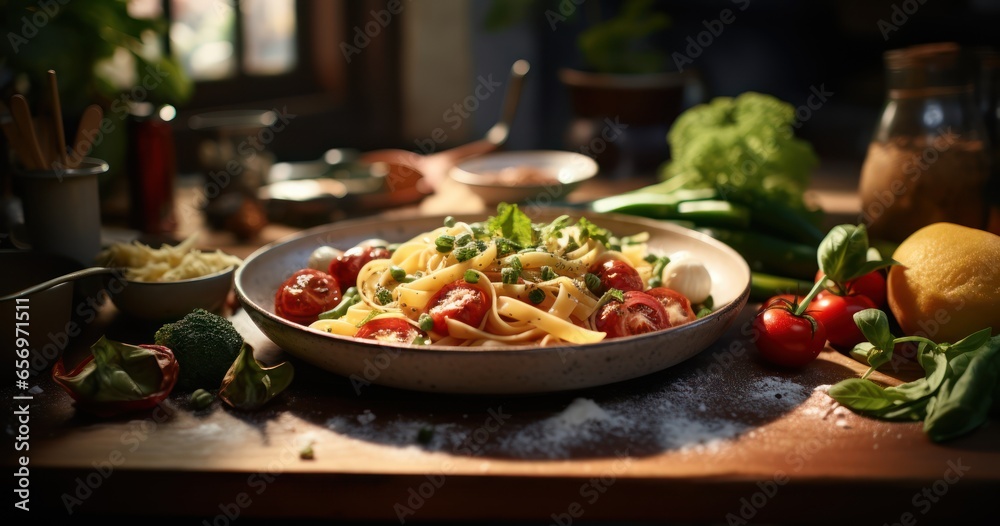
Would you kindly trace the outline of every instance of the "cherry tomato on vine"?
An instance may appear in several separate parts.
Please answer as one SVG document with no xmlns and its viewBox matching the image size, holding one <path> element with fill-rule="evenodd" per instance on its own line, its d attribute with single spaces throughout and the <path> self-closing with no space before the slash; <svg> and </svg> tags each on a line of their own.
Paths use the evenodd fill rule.
<svg viewBox="0 0 1000 526">
<path fill-rule="evenodd" d="M 418 338 L 426 338 L 426 334 L 403 319 L 397 318 L 377 318 L 369 321 L 360 327 L 354 337 L 370 339 L 384 342 L 393 343 L 412 343 Z"/>
<path fill-rule="evenodd" d="M 886 278 L 883 270 L 879 269 L 868 273 L 845 283 L 846 291 L 839 291 L 849 295 L 856 294 L 865 296 L 872 300 L 876 307 L 881 309 L 886 306 L 887 290 Z M 816 273 L 816 281 L 822 276 L 822 271 Z"/>
<path fill-rule="evenodd" d="M 462 280 L 458 280 L 444 286 L 434 294 L 428 303 L 425 312 L 433 321 L 433 331 L 444 336 L 449 333 L 446 321 L 447 317 L 474 327 L 479 327 L 487 313 L 488 308 L 486 293 L 478 287 L 467 283 Z"/>
<path fill-rule="evenodd" d="M 623 261 L 610 259 L 603 262 L 592 265 L 589 272 L 595 274 L 601 281 L 601 288 L 600 292 L 602 294 L 612 288 L 620 290 L 624 292 L 631 291 L 641 291 L 645 288 L 643 282 L 637 271 L 627 263 Z"/>
<path fill-rule="evenodd" d="M 832 346 L 850 349 L 857 344 L 867 340 L 855 323 L 853 316 L 857 312 L 871 308 L 877 308 L 876 304 L 867 296 L 858 294 L 838 295 L 828 291 L 819 293 L 810 305 L 809 310 L 813 317 L 823 325 L 826 330 L 827 336 Z"/>
<path fill-rule="evenodd" d="M 671 326 L 669 316 L 660 301 L 645 292 L 635 291 L 624 292 L 624 301 L 612 300 L 602 306 L 598 312 L 595 324 L 597 330 L 607 333 L 607 338 L 614 338 L 635 335 L 665 329 Z"/>
<path fill-rule="evenodd" d="M 341 300 L 341 291 L 337 279 L 321 271 L 306 268 L 296 271 L 280 286 L 276 292 L 274 301 L 276 314 L 286 319 L 300 324 L 307 325 L 316 320 L 319 314 L 336 306 Z"/>
<path fill-rule="evenodd" d="M 796 315 L 793 309 L 794 305 L 785 298 L 775 297 L 768 300 L 754 318 L 753 327 L 757 335 L 757 347 L 763 359 L 780 366 L 798 368 L 806 365 L 816 359 L 826 343 L 827 334 L 824 325 L 808 314 Z"/>
<path fill-rule="evenodd" d="M 370 261 L 378 259 L 388 259 L 392 256 L 387 248 L 372 246 L 357 246 L 348 250 L 330 262 L 328 273 L 337 279 L 343 293 L 348 287 L 356 286 L 360 270 Z"/>
</svg>

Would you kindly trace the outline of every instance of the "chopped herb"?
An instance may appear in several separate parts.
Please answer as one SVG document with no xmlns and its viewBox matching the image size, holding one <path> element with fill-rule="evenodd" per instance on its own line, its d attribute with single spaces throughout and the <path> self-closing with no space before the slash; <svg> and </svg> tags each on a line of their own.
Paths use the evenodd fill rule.
<svg viewBox="0 0 1000 526">
<path fill-rule="evenodd" d="M 473 236 L 468 233 L 464 233 L 460 235 L 455 239 L 455 246 L 460 247 L 466 245 L 472 241 L 473 241 Z"/>
<path fill-rule="evenodd" d="M 471 243 L 464 246 L 460 247 L 454 251 L 454 256 L 458 262 L 463 262 L 478 256 L 483 250 L 479 248 L 478 243 L 483 243 L 480 241 L 476 243 Z"/>
<path fill-rule="evenodd" d="M 383 306 L 392 303 L 393 299 L 391 291 L 389 289 L 382 287 L 378 287 L 375 294 L 375 298 L 378 303 Z"/>
<path fill-rule="evenodd" d="M 501 269 L 501 280 L 503 284 L 516 284 L 520 274 L 510 267 L 506 267 Z"/>
<path fill-rule="evenodd" d="M 700 319 L 701 318 L 710 314 L 713 312 L 711 308 L 705 307 L 703 307 L 698 310 L 696 317 Z"/>
<path fill-rule="evenodd" d="M 567 215 L 563 215 L 558 217 L 548 224 L 540 227 L 540 232 L 539 234 L 540 240 L 544 242 L 554 238 L 557 239 L 562 236 L 562 230 L 571 223 L 571 218 Z"/>
<path fill-rule="evenodd" d="M 443 221 L 444 226 L 450 228 L 455 226 L 456 222 L 455 218 L 454 217 L 449 215 L 444 218 L 444 223 Z"/>
<path fill-rule="evenodd" d="M 612 298 L 613 298 L 620 302 L 624 302 L 624 292 L 616 288 L 610 288 L 605 294 Z"/>
<path fill-rule="evenodd" d="M 659 256 L 653 264 L 653 267 L 650 278 L 648 281 L 649 286 L 652 288 L 658 287 L 662 285 L 662 274 L 665 267 L 670 261 L 669 257 L 665 256 Z"/>
<path fill-rule="evenodd" d="M 582 216 L 577 224 L 580 231 L 579 241 L 582 242 L 588 239 L 593 239 L 600 242 L 606 246 L 608 246 L 611 235 L 610 231 L 598 226 Z"/>
<path fill-rule="evenodd" d="M 522 271 L 523 271 L 523 267 L 519 257 L 512 257 L 510 260 L 510 265 L 517 273 L 519 277 Z"/>
<path fill-rule="evenodd" d="M 595 295 L 600 294 L 601 288 L 601 279 L 596 275 L 592 273 L 587 273 L 584 278 L 584 282 L 588 290 L 595 294 Z"/>
<path fill-rule="evenodd" d="M 644 261 L 651 264 L 655 264 L 658 258 L 659 257 L 654 254 L 650 253 L 645 256 Z"/>
<path fill-rule="evenodd" d="M 308 444 L 300 450 L 300 459 L 307 460 L 314 460 L 315 456 L 312 442 Z"/>
<path fill-rule="evenodd" d="M 424 313 L 419 316 L 418 320 L 418 324 L 421 330 L 426 332 L 430 332 L 434 327 L 434 323 L 432 318 L 428 314 Z"/>
<path fill-rule="evenodd" d="M 523 248 L 523 246 L 507 238 L 498 238 L 495 240 L 497 248 L 498 256 L 505 256 L 505 255 L 517 252 Z"/>
<path fill-rule="evenodd" d="M 567 243 L 566 247 L 564 251 L 564 252 L 569 253 L 567 252 L 572 252 L 580 248 L 580 246 L 577 242 L 576 240 L 571 238 Z"/>
<path fill-rule="evenodd" d="M 491 237 L 489 231 L 483 226 L 479 223 L 475 223 L 471 225 L 471 229 L 473 234 L 476 239 L 488 239 Z"/>
<path fill-rule="evenodd" d="M 359 328 L 379 315 L 384 313 L 374 308 L 363 320 L 355 326 Z"/>
<path fill-rule="evenodd" d="M 438 251 L 442 253 L 447 253 L 452 251 L 454 247 L 455 237 L 450 235 L 445 234 L 440 236 L 435 240 L 435 244 Z"/>
<path fill-rule="evenodd" d="M 541 289 L 537 288 L 533 288 L 528 294 L 528 298 L 531 303 L 536 305 L 542 303 L 546 296 L 545 292 Z"/>
<path fill-rule="evenodd" d="M 392 278 L 396 281 L 401 283 L 405 281 L 407 275 L 405 270 L 401 267 L 394 265 L 390 267 L 390 274 Z"/>
<path fill-rule="evenodd" d="M 487 230 L 493 235 L 506 238 L 522 247 L 533 244 L 534 232 L 533 226 L 530 218 L 520 210 L 516 204 L 500 203 L 497 207 L 497 215 L 489 218 L 486 223 Z"/>
<path fill-rule="evenodd" d="M 547 281 L 555 279 L 559 276 L 553 271 L 551 267 L 547 266 L 543 266 L 541 269 L 541 278 L 543 281 Z"/>
<path fill-rule="evenodd" d="M 465 282 L 472 284 L 478 283 L 479 279 L 479 275 L 476 271 L 472 269 L 467 269 L 464 274 L 464 278 Z"/>
</svg>

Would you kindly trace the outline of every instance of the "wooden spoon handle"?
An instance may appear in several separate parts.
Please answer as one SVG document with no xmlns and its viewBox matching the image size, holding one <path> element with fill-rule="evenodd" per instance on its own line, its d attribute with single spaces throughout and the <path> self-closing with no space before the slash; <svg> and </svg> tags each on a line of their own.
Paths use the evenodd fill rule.
<svg viewBox="0 0 1000 526">
<path fill-rule="evenodd" d="M 100 106 L 96 105 L 90 105 L 83 112 L 74 140 L 73 149 L 69 157 L 69 166 L 74 167 L 79 166 L 81 160 L 89 154 L 92 148 L 92 141 L 96 138 L 103 116 L 103 112 Z"/>
<path fill-rule="evenodd" d="M 8 111 L 0 115 L 0 127 L 2 127 L 3 132 L 14 151 L 19 161 L 28 169 L 39 169 L 32 161 L 32 157 L 28 152 L 26 146 L 22 143 L 20 132 L 15 121 Z"/>
<path fill-rule="evenodd" d="M 53 130 L 56 136 L 56 142 L 58 154 L 58 159 L 64 166 L 68 165 L 67 151 L 66 144 L 64 126 L 61 111 L 61 105 L 56 74 L 55 70 L 49 70 L 48 75 L 50 87 L 50 93 L 52 110 Z"/>
<path fill-rule="evenodd" d="M 20 134 L 26 153 L 30 157 L 35 169 L 47 169 L 48 165 L 45 163 L 37 137 L 35 132 L 31 114 L 27 101 L 23 95 L 17 94 L 11 98 L 11 112 Z"/>
</svg>

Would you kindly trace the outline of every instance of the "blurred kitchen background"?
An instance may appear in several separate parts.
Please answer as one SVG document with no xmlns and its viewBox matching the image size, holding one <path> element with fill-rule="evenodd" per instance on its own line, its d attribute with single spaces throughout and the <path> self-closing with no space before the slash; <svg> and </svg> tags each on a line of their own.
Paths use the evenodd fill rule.
<svg viewBox="0 0 1000 526">
<path fill-rule="evenodd" d="M 984 84 L 997 81 L 997 60 L 990 50 L 1000 45 L 1000 0 L 625 0 L 352 0 L 92 0 L 84 2 L 0 0 L 3 56 L 0 60 L 0 92 L 7 101 L 14 92 L 40 99 L 45 70 L 58 71 L 67 130 L 72 130 L 87 104 L 100 103 L 110 124 L 91 155 L 108 161 L 112 168 L 102 179 L 102 205 L 106 223 L 120 221 L 145 230 L 168 228 L 135 215 L 136 191 L 122 188 L 156 181 L 200 182 L 235 158 L 248 185 L 265 183 L 275 163 L 307 161 L 383 148 L 400 148 L 429 154 L 481 138 L 499 118 L 511 64 L 525 58 L 531 66 L 506 148 L 582 150 L 614 124 L 624 133 L 597 152 L 604 177 L 651 177 L 670 154 L 664 137 L 676 112 L 713 97 L 760 90 L 800 107 L 798 134 L 812 143 L 823 162 L 854 188 L 886 96 L 883 52 L 916 44 L 952 41 L 971 51 L 970 72 Z M 646 76 L 647 99 L 635 100 L 610 92 L 586 92 L 587 72 Z M 982 111 L 996 122 L 996 101 L 982 94 Z"/>
</svg>

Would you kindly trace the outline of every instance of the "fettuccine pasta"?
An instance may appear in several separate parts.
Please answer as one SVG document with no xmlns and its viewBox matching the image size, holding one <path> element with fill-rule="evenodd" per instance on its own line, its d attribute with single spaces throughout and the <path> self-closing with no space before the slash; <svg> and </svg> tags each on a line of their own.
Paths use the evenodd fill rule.
<svg viewBox="0 0 1000 526">
<path fill-rule="evenodd" d="M 354 283 L 339 283 L 344 296 L 337 307 L 319 315 L 308 327 L 337 335 L 375 339 L 398 343 L 476 346 L 587 344 L 610 338 L 664 329 L 696 319 L 695 311 L 685 297 L 661 286 L 661 274 L 669 258 L 649 250 L 645 233 L 620 239 L 585 219 L 574 220 L 565 215 L 548 224 L 534 224 L 514 205 L 501 205 L 497 215 L 482 223 L 457 222 L 448 218 L 443 226 L 387 248 L 388 258 L 368 260 L 358 271 Z M 330 275 L 345 281 L 343 269 L 351 263 L 342 256 L 330 264 Z M 710 303 L 694 306 L 704 313 L 710 312 Z"/>
</svg>

